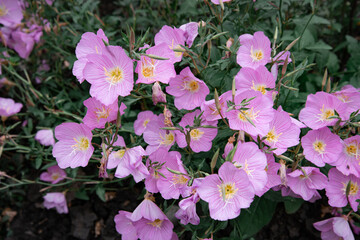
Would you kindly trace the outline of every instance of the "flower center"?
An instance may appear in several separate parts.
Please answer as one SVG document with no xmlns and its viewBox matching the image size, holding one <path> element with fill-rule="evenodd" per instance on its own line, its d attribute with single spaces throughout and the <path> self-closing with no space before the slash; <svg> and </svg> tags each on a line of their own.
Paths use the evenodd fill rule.
<svg viewBox="0 0 360 240">
<path fill-rule="evenodd" d="M 55 173 L 51 175 L 51 179 L 55 181 L 56 180 L 60 177 L 59 173 Z"/>
<path fill-rule="evenodd" d="M 335 114 L 334 109 L 325 109 L 324 104 L 321 109 L 320 108 L 321 113 L 317 115 L 319 115 L 319 120 L 322 121 L 326 120 L 330 121 L 334 119 L 327 119 L 333 116 L 335 116 Z"/>
<path fill-rule="evenodd" d="M 174 185 L 179 184 L 183 185 L 187 183 L 188 179 L 184 176 L 182 175 L 178 175 L 174 174 L 172 178 L 172 182 Z"/>
<path fill-rule="evenodd" d="M 168 146 L 173 144 L 174 140 L 174 134 L 171 132 L 167 133 L 166 133 L 164 138 L 160 133 L 160 138 L 162 139 L 161 144 L 166 145 Z"/>
<path fill-rule="evenodd" d="M 356 182 L 354 183 L 350 181 L 349 194 L 349 195 L 353 195 L 353 196 L 357 194 L 359 190 L 359 187 Z"/>
<path fill-rule="evenodd" d="M 96 111 L 94 112 L 97 117 L 97 118 L 98 123 L 100 119 L 103 118 L 105 119 L 109 117 L 110 111 L 110 109 L 105 107 L 106 106 L 102 106 L 101 110 L 100 108 L 96 108 Z"/>
<path fill-rule="evenodd" d="M 183 86 L 185 90 L 186 90 L 193 93 L 198 91 L 199 89 L 199 83 L 195 80 L 187 80 L 189 81 L 185 81 Z"/>
<path fill-rule="evenodd" d="M 239 112 L 238 117 L 241 121 L 245 122 L 249 122 L 248 119 L 252 120 L 256 120 L 256 118 L 258 115 L 259 111 L 255 112 L 254 113 L 254 109 L 252 106 L 252 108 L 247 110 L 241 111 Z"/>
<path fill-rule="evenodd" d="M 270 143 L 275 143 L 279 140 L 278 139 L 282 134 L 283 133 L 276 134 L 275 129 L 275 127 L 273 127 L 271 131 L 270 130 L 266 136 L 266 141 Z"/>
<path fill-rule="evenodd" d="M 88 149 L 90 144 L 89 143 L 89 139 L 86 137 L 81 137 L 78 139 L 74 138 L 74 142 L 75 140 L 76 144 L 72 145 L 73 151 L 84 151 Z"/>
<path fill-rule="evenodd" d="M 154 226 L 152 227 L 160 228 L 162 224 L 163 220 L 157 219 L 152 222 L 146 223 L 148 224 Z"/>
<path fill-rule="evenodd" d="M 266 85 L 260 84 L 255 85 L 253 81 L 253 85 L 251 89 L 253 89 L 253 90 L 261 92 L 264 96 L 265 95 L 267 91 L 266 89 Z"/>
<path fill-rule="evenodd" d="M 125 149 L 120 149 L 122 150 L 119 150 L 115 153 L 116 157 L 120 158 L 124 158 L 123 157 L 126 151 Z"/>
<path fill-rule="evenodd" d="M 313 146 L 314 150 L 320 154 L 324 154 L 325 153 L 325 149 L 326 145 L 323 141 L 320 140 L 316 140 L 313 144 Z"/>
<path fill-rule="evenodd" d="M 192 129 L 190 132 L 191 139 L 194 140 L 199 140 L 204 133 L 204 132 L 198 129 Z"/>
<path fill-rule="evenodd" d="M 358 158 L 359 156 L 359 149 L 356 142 L 345 146 L 345 151 L 348 156 Z"/>
<path fill-rule="evenodd" d="M 251 49 L 251 57 L 253 60 L 254 63 L 256 61 L 257 62 L 263 59 L 264 58 L 264 54 L 263 54 L 262 50 L 259 49 L 254 51 L 252 46 Z"/>
<path fill-rule="evenodd" d="M 151 119 L 147 119 L 143 122 L 143 126 L 146 127 L 150 120 Z"/>
<path fill-rule="evenodd" d="M 218 185 L 219 190 L 220 194 L 224 201 L 227 200 L 232 199 L 234 197 L 238 190 L 238 187 L 237 189 L 234 182 L 232 183 L 225 183 L 227 184 L 222 183 L 221 185 Z"/>
<path fill-rule="evenodd" d="M 8 14 L 8 10 L 5 5 L 1 5 L 0 8 L 0 17 L 2 17 Z"/>
<path fill-rule="evenodd" d="M 106 79 L 112 84 L 116 84 L 122 81 L 123 79 L 123 71 L 118 67 L 116 67 L 112 69 L 109 71 L 104 67 L 105 74 L 107 77 Z"/>
</svg>

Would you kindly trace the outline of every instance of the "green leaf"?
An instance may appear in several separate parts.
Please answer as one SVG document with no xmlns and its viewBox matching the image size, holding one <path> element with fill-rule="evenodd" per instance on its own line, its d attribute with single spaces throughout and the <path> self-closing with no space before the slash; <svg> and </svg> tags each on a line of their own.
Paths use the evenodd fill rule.
<svg viewBox="0 0 360 240">
<path fill-rule="evenodd" d="M 260 198 L 256 197 L 249 208 L 245 210 L 245 209 L 242 210 L 240 216 L 235 220 L 237 221 L 243 238 L 248 238 L 255 234 L 263 227 L 270 222 L 275 211 L 277 203 L 268 199 L 264 198 Z"/>
<path fill-rule="evenodd" d="M 106 201 L 105 198 L 105 190 L 103 186 L 104 185 L 98 185 L 96 188 L 96 193 L 99 198 L 104 202 Z"/>
<path fill-rule="evenodd" d="M 304 199 L 298 198 L 292 198 L 286 201 L 284 201 L 284 202 L 286 213 L 291 214 L 292 214 L 298 211 L 298 210 L 301 206 L 304 201 L 302 200 Z"/>
<path fill-rule="evenodd" d="M 304 47 L 306 48 L 304 49 L 311 50 L 331 50 L 332 48 L 332 47 L 321 40 L 312 45 Z"/>
<path fill-rule="evenodd" d="M 39 169 L 42 163 L 42 156 L 38 156 L 35 160 L 35 168 L 38 169 Z"/>
<path fill-rule="evenodd" d="M 81 190 L 77 192 L 76 191 L 75 197 L 82 200 L 89 200 L 89 198 L 87 194 L 85 189 L 83 189 Z"/>
</svg>

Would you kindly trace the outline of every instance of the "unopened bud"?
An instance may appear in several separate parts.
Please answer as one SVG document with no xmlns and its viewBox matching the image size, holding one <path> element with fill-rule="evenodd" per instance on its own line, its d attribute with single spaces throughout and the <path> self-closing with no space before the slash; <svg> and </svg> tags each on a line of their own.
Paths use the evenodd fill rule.
<svg viewBox="0 0 360 240">
<path fill-rule="evenodd" d="M 152 94 L 152 99 L 155 106 L 158 102 L 162 102 L 166 103 L 166 96 L 164 92 L 163 92 L 159 83 L 157 82 L 155 82 L 152 88 L 153 93 Z"/>
</svg>

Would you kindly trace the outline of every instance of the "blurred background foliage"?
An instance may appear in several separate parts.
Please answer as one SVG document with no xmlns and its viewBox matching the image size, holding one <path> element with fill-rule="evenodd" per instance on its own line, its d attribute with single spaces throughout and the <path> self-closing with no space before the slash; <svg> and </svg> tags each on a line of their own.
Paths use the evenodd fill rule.
<svg viewBox="0 0 360 240">
<path fill-rule="evenodd" d="M 9 119 L 2 129 L 2 134 L 8 134 L 10 138 L 0 140 L 2 153 L 0 163 L 0 169 L 15 178 L 34 180 L 49 166 L 56 164 L 50 148 L 44 147 L 33 138 L 37 130 L 44 128 L 53 128 L 63 122 L 70 121 L 80 122 L 87 111 L 82 102 L 89 97 L 89 83 L 80 84 L 72 74 L 72 66 L 76 59 L 75 48 L 84 32 L 96 32 L 100 27 L 104 30 L 112 45 L 119 45 L 129 52 L 130 32 L 134 30 L 136 43 L 144 43 L 153 44 L 155 35 L 164 24 L 177 27 L 190 21 L 206 21 L 203 34 L 197 37 L 191 51 L 199 57 L 195 61 L 200 69 L 197 77 L 207 82 L 211 93 L 206 100 L 212 99 L 215 88 L 221 93 L 231 89 L 232 80 L 240 68 L 236 63 L 236 52 L 239 45 L 236 40 L 242 34 L 263 31 L 273 43 L 276 27 L 278 31 L 276 44 L 280 45 L 277 52 L 283 50 L 296 38 L 301 37 L 291 50 L 292 63 L 288 64 L 288 72 L 297 71 L 282 81 L 288 81 L 289 88 L 281 88 L 278 103 L 287 111 L 292 113 L 296 116 L 305 103 L 307 95 L 321 90 L 323 76 L 326 68 L 331 80 L 331 90 L 339 90 L 344 84 L 351 84 L 356 87 L 360 88 L 360 18 L 358 1 L 334 0 L 330 1 L 322 0 L 270 0 L 266 1 L 236 0 L 226 3 L 222 18 L 220 6 L 209 3 L 205 0 L 76 0 L 56 0 L 52 6 L 47 5 L 44 1 L 28 1 L 29 7 L 26 14 L 34 15 L 41 25 L 40 18 L 50 21 L 50 28 L 44 33 L 41 44 L 36 45 L 28 60 L 20 59 L 15 52 L 2 45 L 0 52 L 7 50 L 11 57 L 4 57 L 8 62 L 3 65 L 3 75 L 12 83 L 0 88 L 0 95 L 25 104 L 17 118 Z M 193 239 L 197 237 L 205 237 L 204 233 L 210 229 L 215 232 L 227 228 L 232 229 L 231 237 L 238 236 L 245 238 L 252 236 L 263 226 L 269 222 L 275 210 L 276 203 L 282 201 L 290 213 L 296 211 L 303 203 L 292 199 L 281 198 L 275 193 L 271 193 L 260 199 L 256 199 L 250 209 L 244 211 L 238 219 L 221 223 L 205 218 L 199 226 L 185 226 L 185 230 L 191 230 Z M 132 124 L 140 110 L 152 109 L 159 114 L 162 110 L 161 106 L 152 107 L 151 94 L 151 86 L 141 86 L 140 91 L 144 94 L 144 98 L 129 97 L 125 102 L 128 108 L 122 120 L 123 126 L 121 134 L 127 143 L 132 139 L 132 145 L 144 144 L 140 137 L 134 137 Z M 228 137 L 234 133 L 229 130 L 220 130 L 210 152 L 196 154 L 184 161 L 194 169 L 200 169 L 210 172 L 210 160 L 218 148 L 223 149 Z M 106 188 L 97 177 L 97 161 L 91 159 L 92 164 L 82 170 L 67 169 L 68 176 L 75 178 L 80 171 L 100 182 L 92 188 L 75 188 L 77 199 L 89 199 L 88 195 L 94 192 L 103 200 Z M 20 207 L 26 199 L 26 183 L 15 187 L 6 187 L 1 190 L 0 199 L 0 209 L 9 206 Z M 224 48 L 229 37 L 236 39 L 231 49 L 232 54 L 230 58 L 222 59 L 228 49 Z M 187 65 L 195 69 L 194 61 L 187 56 L 176 68 L 178 72 Z M 169 107 L 174 113 L 173 122 L 178 122 L 185 111 L 176 111 L 173 105 L 169 103 Z M 50 65 L 50 71 L 40 71 L 39 67 L 44 59 Z M 207 204 L 203 203 L 202 208 L 206 212 Z M 34 78 L 39 78 L 42 83 L 36 83 Z M 95 156 L 100 157 L 100 151 L 96 151 Z M 163 206 L 172 205 L 164 201 Z M 248 228 L 243 225 L 247 220 Z M 4 234 L 5 228 L 0 229 Z"/>
</svg>

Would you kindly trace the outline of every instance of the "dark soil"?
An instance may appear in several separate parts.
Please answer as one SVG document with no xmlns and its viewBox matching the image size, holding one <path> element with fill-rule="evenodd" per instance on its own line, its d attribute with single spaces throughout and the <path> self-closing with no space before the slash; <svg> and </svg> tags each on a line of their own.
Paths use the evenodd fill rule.
<svg viewBox="0 0 360 240">
<path fill-rule="evenodd" d="M 9 231 L 6 240 L 55 240 L 60 239 L 77 240 L 90 239 L 88 240 L 103 239 L 107 240 L 114 239 L 121 239 L 121 236 L 115 231 L 114 217 L 119 210 L 133 211 L 140 202 L 137 198 L 141 195 L 141 189 L 128 190 L 118 190 L 114 198 L 106 202 L 102 202 L 95 194 L 91 195 L 89 201 L 85 201 L 77 199 L 71 200 L 69 208 L 69 214 L 58 214 L 55 209 L 48 210 L 42 207 L 42 193 L 39 193 L 40 188 L 37 186 L 30 186 L 27 191 L 28 201 L 24 202 L 22 209 L 11 209 L 17 211 L 17 215 L 13 219 L 8 227 Z M 321 213 L 321 201 L 316 203 L 304 203 L 300 209 L 295 213 L 290 215 L 286 213 L 283 204 L 279 203 L 271 222 L 260 231 L 254 238 L 257 239 L 275 239 L 279 240 L 292 239 L 306 240 L 311 239 L 320 239 L 320 233 L 315 230 L 312 226 L 314 222 L 319 221 L 318 217 Z M 184 234 L 184 240 L 188 234 Z"/>
</svg>

